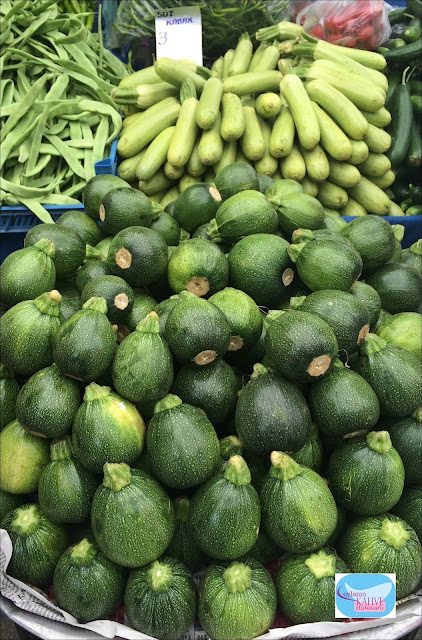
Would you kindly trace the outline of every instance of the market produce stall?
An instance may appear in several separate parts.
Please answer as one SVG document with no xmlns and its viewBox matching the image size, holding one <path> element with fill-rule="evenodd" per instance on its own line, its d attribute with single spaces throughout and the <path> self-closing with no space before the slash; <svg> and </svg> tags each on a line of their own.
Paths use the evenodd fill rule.
<svg viewBox="0 0 422 640">
<path fill-rule="evenodd" d="M 91 33 L 93 11 L 71 14 L 71 3 L 2 3 L 2 217 L 33 216 L 15 246 L 7 246 L 0 268 L 1 330 L 1 465 L 2 591 L 5 613 L 44 638 L 79 632 L 81 637 L 251 639 L 257 637 L 334 637 L 366 631 L 368 638 L 399 637 L 420 623 L 422 456 L 421 332 L 420 129 L 417 94 L 420 83 L 420 1 L 389 14 L 383 2 L 339 3 L 334 16 L 318 1 L 299 7 L 292 2 L 284 19 L 243 31 L 207 66 L 168 55 L 137 71 L 104 48 L 100 7 L 98 35 Z M 385 618 L 355 599 L 355 609 L 340 612 L 338 574 L 395 574 L 394 592 L 383 608 L 398 606 L 396 619 Z M 382 20 L 382 34 L 370 27 L 375 18 Z M 351 41 L 352 24 L 359 19 L 359 33 Z"/>
</svg>

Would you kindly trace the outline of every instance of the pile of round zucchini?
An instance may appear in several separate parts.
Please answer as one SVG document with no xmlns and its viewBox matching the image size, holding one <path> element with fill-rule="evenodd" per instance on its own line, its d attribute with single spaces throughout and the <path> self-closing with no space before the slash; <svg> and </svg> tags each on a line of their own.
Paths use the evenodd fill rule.
<svg viewBox="0 0 422 640">
<path fill-rule="evenodd" d="M 396 573 L 398 600 L 412 593 L 420 580 L 422 565 L 420 513 L 422 497 L 421 387 L 421 240 L 402 250 L 403 229 L 373 214 L 335 223 L 298 182 L 259 176 L 251 165 L 239 161 L 222 169 L 213 184 L 194 183 L 164 209 L 116 176 L 92 177 L 84 190 L 86 213 L 65 212 L 55 224 L 39 224 L 26 234 L 24 248 L 9 255 L 1 266 L 1 524 L 14 543 L 9 575 L 42 589 L 52 586 L 57 604 L 80 622 L 108 618 L 122 602 L 131 627 L 161 640 L 176 639 L 197 620 L 213 640 L 251 639 L 278 625 L 276 610 L 296 623 L 334 620 L 334 576 L 336 572 Z M 199 590 L 191 574 L 200 571 Z"/>
</svg>

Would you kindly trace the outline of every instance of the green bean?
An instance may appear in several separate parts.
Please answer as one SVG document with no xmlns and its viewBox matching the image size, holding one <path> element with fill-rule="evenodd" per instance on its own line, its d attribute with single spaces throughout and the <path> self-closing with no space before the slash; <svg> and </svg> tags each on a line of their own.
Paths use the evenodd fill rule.
<svg viewBox="0 0 422 640">
<path fill-rule="evenodd" d="M 25 168 L 24 177 L 29 177 L 33 175 L 35 175 L 42 172 L 50 161 L 52 157 L 51 155 L 45 154 L 46 155 L 41 155 L 40 159 L 36 165 L 35 166 L 31 173 L 28 173 L 28 171 L 27 167 Z"/>
<path fill-rule="evenodd" d="M 51 135 L 61 135 L 62 136 L 65 129 L 68 125 L 68 123 L 64 118 L 60 118 L 57 122 L 53 122 L 52 119 L 47 124 L 46 128 L 47 132 Z"/>
<path fill-rule="evenodd" d="M 52 77 L 51 74 L 46 74 L 38 80 L 31 88 L 24 99 L 16 106 L 16 110 L 11 114 L 3 127 L 1 131 L 1 140 L 3 141 L 6 137 L 13 129 L 19 121 L 28 111 L 33 103 L 36 99 L 45 83 Z"/>
<path fill-rule="evenodd" d="M 61 154 L 57 148 L 52 144 L 45 143 L 41 143 L 40 148 L 40 154 L 47 154 L 52 156 L 56 158 L 57 157 L 61 158 Z M 83 150 L 74 149 L 73 151 L 76 159 L 79 160 L 84 159 L 85 154 Z"/>
<path fill-rule="evenodd" d="M 84 164 L 85 178 L 86 182 L 95 175 L 95 170 L 93 160 L 93 153 L 92 149 L 87 149 L 85 152 Z M 81 128 L 83 137 L 86 142 L 93 144 L 94 139 L 91 128 L 87 122 L 84 119 L 81 123 Z"/>
<path fill-rule="evenodd" d="M 83 182 L 75 183 L 70 187 L 64 191 L 63 191 L 62 195 L 64 196 L 68 196 L 70 197 L 79 193 L 84 189 L 86 183 L 85 181 Z M 95 171 L 94 174 L 95 176 Z M 78 202 L 80 201 L 75 201 Z"/>
<path fill-rule="evenodd" d="M 82 130 L 79 121 L 71 121 L 70 123 L 69 121 L 70 136 L 71 140 L 77 139 L 81 139 L 82 135 Z"/>
<path fill-rule="evenodd" d="M 79 108 L 96 113 L 102 115 L 109 116 L 112 120 L 114 127 L 112 132 L 107 139 L 105 143 L 106 145 L 110 143 L 118 134 L 121 128 L 122 122 L 121 115 L 117 112 L 115 108 L 96 102 L 88 100 L 83 100 L 79 102 Z"/>
<path fill-rule="evenodd" d="M 54 82 L 51 86 L 45 98 L 46 101 L 50 101 L 57 100 L 61 99 L 67 88 L 69 83 L 69 78 L 68 74 L 64 74 L 57 77 Z"/>
<path fill-rule="evenodd" d="M 19 0 L 16 2 L 14 2 L 12 7 L 9 12 L 8 12 L 4 18 L 6 22 L 11 20 L 12 16 L 17 13 L 24 9 L 28 2 L 28 0 Z"/>
<path fill-rule="evenodd" d="M 99 161 L 103 159 L 106 142 L 106 137 L 108 133 L 109 129 L 109 122 L 107 117 L 103 115 L 98 126 L 95 134 L 94 141 L 92 156 L 92 160 L 94 164 Z"/>
<path fill-rule="evenodd" d="M 25 206 L 37 216 L 42 222 L 47 223 L 52 223 L 54 222 L 50 214 L 39 202 L 39 201 L 34 198 L 24 197 L 20 197 L 19 199 L 21 203 Z"/>
<path fill-rule="evenodd" d="M 3 167 L 12 149 L 19 146 L 34 128 L 37 124 L 38 120 L 41 116 L 34 116 L 34 113 L 29 113 L 23 117 L 13 131 L 7 135 L 1 145 L 0 162 L 0 169 Z"/>
<path fill-rule="evenodd" d="M 2 110 L 1 115 L 2 117 L 4 114 L 4 108 L 12 104 L 13 98 L 14 83 L 10 78 L 0 83 L 1 97 L 0 101 Z"/>
<path fill-rule="evenodd" d="M 37 163 L 39 153 L 39 149 L 45 130 L 47 121 L 49 117 L 49 108 L 47 104 L 43 111 L 35 129 L 33 138 L 33 142 L 31 150 L 29 156 L 27 160 L 27 176 L 33 175 L 33 170 Z"/>
<path fill-rule="evenodd" d="M 59 181 L 60 176 L 56 176 L 56 178 L 51 182 L 50 180 L 50 187 L 41 189 L 28 187 L 8 181 L 4 179 L 2 181 L 2 186 L 4 190 L 20 198 L 35 198 L 46 195 L 54 188 Z"/>
<path fill-rule="evenodd" d="M 56 44 L 61 44 L 63 45 L 76 43 L 80 41 L 82 36 L 86 31 L 86 26 L 82 23 L 80 27 L 76 26 L 76 30 L 72 32 L 70 28 L 69 34 L 61 37 L 56 40 Z M 71 21 L 70 26 L 71 28 Z M 62 29 L 59 30 L 62 31 Z"/>
<path fill-rule="evenodd" d="M 59 193 L 61 194 L 48 195 L 43 198 L 43 203 L 46 204 L 72 205 L 76 205 L 81 203 L 79 201 L 71 197 L 71 194 L 65 193 Z M 75 190 L 74 192 L 82 191 L 86 183 L 84 182 L 78 184 L 78 191 Z"/>
<path fill-rule="evenodd" d="M 27 94 L 31 88 L 31 84 L 25 74 L 22 67 L 17 69 L 17 82 L 16 82 L 18 91 L 22 100 Z"/>
<path fill-rule="evenodd" d="M 70 149 L 67 144 L 66 144 L 56 136 L 45 135 L 46 139 L 58 150 L 63 158 L 74 173 L 83 179 L 85 178 L 84 170 L 82 166 L 78 160 L 73 150 Z"/>
<path fill-rule="evenodd" d="M 92 149 L 94 145 L 92 144 L 94 143 L 83 139 L 71 139 L 66 141 L 66 143 L 70 148 L 87 149 Z"/>
<path fill-rule="evenodd" d="M 96 69 L 87 56 L 80 50 L 76 44 L 70 44 L 68 45 L 64 45 L 64 47 L 67 52 L 81 68 L 83 68 L 89 71 L 94 74 L 97 73 Z"/>
<path fill-rule="evenodd" d="M 33 148 L 32 144 L 34 137 L 34 131 L 27 136 L 19 146 L 19 150 L 18 163 L 22 164 L 26 163 L 28 159 Z"/>
<path fill-rule="evenodd" d="M 31 37 L 38 29 L 42 25 L 48 21 L 49 19 L 54 17 L 51 11 L 47 10 L 36 20 L 31 23 L 30 25 L 23 33 L 20 37 L 14 40 L 14 47 L 18 44 L 22 45 L 28 41 Z"/>
</svg>

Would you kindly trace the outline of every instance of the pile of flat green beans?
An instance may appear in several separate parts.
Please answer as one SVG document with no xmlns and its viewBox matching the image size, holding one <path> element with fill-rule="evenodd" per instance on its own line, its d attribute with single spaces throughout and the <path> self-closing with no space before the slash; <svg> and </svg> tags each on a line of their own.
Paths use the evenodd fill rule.
<svg viewBox="0 0 422 640">
<path fill-rule="evenodd" d="M 0 204 L 14 206 L 22 203 L 44 222 L 52 222 L 51 217 L 43 205 L 69 205 L 80 204 L 79 197 L 87 181 L 95 174 L 94 163 L 109 155 L 112 142 L 120 132 L 122 120 L 117 106 L 110 97 L 110 91 L 128 72 L 126 66 L 103 46 L 101 28 L 98 34 L 91 33 L 82 20 L 82 15 L 60 13 L 56 3 L 49 0 L 3 0 L 0 4 L 1 26 L 0 71 L 1 126 L 0 141 L 0 156 L 1 178 Z"/>
</svg>

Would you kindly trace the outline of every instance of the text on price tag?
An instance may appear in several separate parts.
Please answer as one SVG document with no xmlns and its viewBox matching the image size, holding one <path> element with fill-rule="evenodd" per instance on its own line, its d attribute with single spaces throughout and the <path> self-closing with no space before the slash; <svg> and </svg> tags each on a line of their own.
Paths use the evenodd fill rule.
<svg viewBox="0 0 422 640">
<path fill-rule="evenodd" d="M 193 60 L 196 64 L 201 65 L 203 61 L 202 52 L 202 24 L 200 7 L 196 6 L 189 7 L 175 7 L 175 8 L 157 11 L 155 21 L 156 43 L 156 58 L 167 57 L 180 60 L 185 59 Z"/>
</svg>

